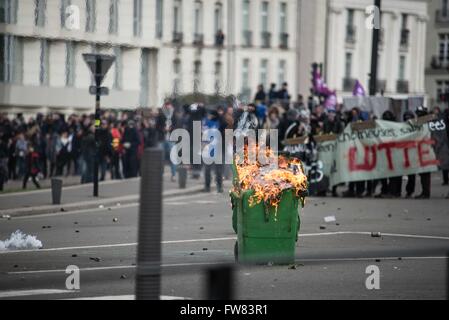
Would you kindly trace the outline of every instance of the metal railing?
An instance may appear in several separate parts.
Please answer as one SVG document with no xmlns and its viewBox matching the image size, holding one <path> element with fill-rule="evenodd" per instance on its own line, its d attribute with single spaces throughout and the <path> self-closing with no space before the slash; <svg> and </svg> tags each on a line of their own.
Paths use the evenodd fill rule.
<svg viewBox="0 0 449 320">
<path fill-rule="evenodd" d="M 410 31 L 409 29 L 401 29 L 400 46 L 403 48 L 408 48 L 409 45 Z"/>
<path fill-rule="evenodd" d="M 447 10 L 437 10 L 436 13 L 435 18 L 435 22 L 439 24 L 444 24 L 449 25 L 449 9 Z"/>
<path fill-rule="evenodd" d="M 173 43 L 178 44 L 182 44 L 183 40 L 183 33 L 181 32 L 173 32 Z"/>
<path fill-rule="evenodd" d="M 285 49 L 287 49 L 288 48 L 288 44 L 289 34 L 287 33 L 281 33 L 280 36 L 280 48 Z"/>
<path fill-rule="evenodd" d="M 261 46 L 264 48 L 269 48 L 271 45 L 271 33 L 266 31 L 261 33 Z"/>
<path fill-rule="evenodd" d="M 435 56 L 433 56 L 431 62 L 431 69 L 436 70 L 445 69 L 449 68 L 449 57 Z"/>
<path fill-rule="evenodd" d="M 354 44 L 356 41 L 356 27 L 353 25 L 347 25 L 346 28 L 346 43 Z"/>
<path fill-rule="evenodd" d="M 409 81 L 405 80 L 398 80 L 397 82 L 396 89 L 397 93 L 409 93 Z"/>
<path fill-rule="evenodd" d="M 252 46 L 252 32 L 248 30 L 247 30 L 243 32 L 243 43 L 242 41 L 243 46 L 249 47 Z"/>
<path fill-rule="evenodd" d="M 204 35 L 202 34 L 195 33 L 194 36 L 193 44 L 197 46 L 202 46 L 204 42 Z"/>
</svg>

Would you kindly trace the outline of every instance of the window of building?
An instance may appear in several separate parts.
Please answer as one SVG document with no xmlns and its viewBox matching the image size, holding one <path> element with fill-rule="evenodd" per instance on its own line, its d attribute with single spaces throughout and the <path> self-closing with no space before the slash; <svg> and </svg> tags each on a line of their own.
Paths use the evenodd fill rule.
<svg viewBox="0 0 449 320">
<path fill-rule="evenodd" d="M 115 68 L 114 81 L 113 87 L 117 90 L 121 90 L 122 88 L 122 75 L 123 65 L 122 48 L 120 47 L 114 47 L 115 62 L 114 64 Z"/>
<path fill-rule="evenodd" d="M 17 23 L 18 0 L 0 0 L 0 23 L 14 24 Z"/>
<path fill-rule="evenodd" d="M 156 36 L 159 40 L 160 39 L 163 37 L 163 0 L 156 0 Z"/>
<path fill-rule="evenodd" d="M 196 2 L 195 0 L 194 17 L 194 33 L 197 35 L 202 34 L 203 12 L 203 4 L 202 2 L 197 0 Z"/>
<path fill-rule="evenodd" d="M 436 95 L 438 103 L 439 102 L 449 102 L 449 80 L 440 80 L 436 82 L 437 86 L 437 90 Z"/>
<path fill-rule="evenodd" d="M 95 31 L 96 23 L 96 0 L 86 0 L 86 32 L 93 32 Z"/>
<path fill-rule="evenodd" d="M 280 88 L 285 81 L 286 83 L 286 61 L 284 60 L 280 60 L 279 62 L 278 77 L 278 82 Z"/>
<path fill-rule="evenodd" d="M 140 85 L 141 89 L 140 94 L 140 106 L 143 107 L 148 107 L 149 85 L 149 72 L 150 74 L 149 65 L 150 52 L 149 49 L 144 48 L 146 49 L 142 49 L 141 56 L 141 68 Z"/>
<path fill-rule="evenodd" d="M 180 0 L 174 0 L 173 15 L 173 21 L 174 25 L 173 26 L 173 30 L 175 33 L 179 33 L 182 32 L 182 1 Z"/>
<path fill-rule="evenodd" d="M 216 94 L 219 94 L 221 90 L 222 74 L 222 64 L 220 61 L 216 61 L 215 64 L 215 90 Z"/>
<path fill-rule="evenodd" d="M 60 11 L 61 28 L 66 28 L 67 8 L 68 9 L 71 4 L 71 0 L 61 0 Z"/>
<path fill-rule="evenodd" d="M 35 0 L 35 26 L 42 27 L 44 27 L 46 22 L 46 15 L 45 17 L 46 10 L 46 0 Z"/>
<path fill-rule="evenodd" d="M 216 35 L 218 32 L 223 30 L 222 23 L 222 6 L 221 2 L 217 2 L 215 5 L 214 16 L 214 31 Z"/>
<path fill-rule="evenodd" d="M 348 52 L 347 52 L 345 56 L 345 77 L 346 79 L 350 79 L 352 75 L 352 60 L 353 56 L 352 53 Z"/>
<path fill-rule="evenodd" d="M 66 43 L 66 86 L 70 87 L 74 86 L 75 80 L 75 44 L 71 41 L 70 41 Z"/>
<path fill-rule="evenodd" d="M 194 75 L 193 92 L 199 92 L 201 89 L 201 85 L 202 69 L 202 65 L 201 61 L 198 60 L 194 62 Z"/>
<path fill-rule="evenodd" d="M 39 80 L 41 85 L 48 85 L 49 83 L 49 44 L 48 40 L 44 39 L 41 42 L 40 63 L 40 67 Z"/>
<path fill-rule="evenodd" d="M 355 41 L 355 35 L 354 16 L 354 9 L 348 9 L 347 12 L 346 32 L 346 41 L 352 43 Z"/>
<path fill-rule="evenodd" d="M 402 25 L 402 29 L 407 29 L 408 23 L 408 14 L 403 14 L 401 15 L 402 19 L 401 17 L 402 20 L 401 25 Z"/>
<path fill-rule="evenodd" d="M 176 95 L 177 94 L 179 93 L 181 89 L 182 71 L 181 72 L 182 68 L 181 61 L 180 59 L 175 59 L 173 62 L 173 70 L 174 76 L 173 87 L 173 91 Z"/>
<path fill-rule="evenodd" d="M 347 12 L 347 25 L 349 26 L 353 26 L 354 24 L 354 9 L 348 9 Z"/>
<path fill-rule="evenodd" d="M 20 38 L 13 36 L 8 35 L 0 36 L 0 82 L 15 83 L 21 83 L 23 74 L 23 44 Z"/>
<path fill-rule="evenodd" d="M 449 34 L 440 34 L 439 37 L 439 57 L 440 63 L 445 64 L 449 63 Z"/>
<path fill-rule="evenodd" d="M 249 0 L 245 0 L 243 1 L 242 14 L 242 23 L 243 31 L 245 32 L 250 30 L 250 2 Z"/>
<path fill-rule="evenodd" d="M 288 28 L 287 27 L 287 3 L 283 2 L 281 2 L 280 5 L 280 33 L 283 34 L 287 33 Z"/>
<path fill-rule="evenodd" d="M 267 32 L 269 28 L 269 5 L 268 1 L 263 1 L 261 7 L 261 26 L 262 32 Z"/>
<path fill-rule="evenodd" d="M 242 87 L 244 88 L 248 88 L 249 86 L 249 59 L 245 59 L 243 60 L 242 69 Z"/>
<path fill-rule="evenodd" d="M 399 74 L 398 76 L 399 80 L 405 80 L 406 62 L 406 57 L 403 55 L 401 55 L 399 61 Z"/>
<path fill-rule="evenodd" d="M 134 0 L 133 13 L 133 25 L 134 35 L 135 37 L 139 37 L 141 36 L 142 28 L 142 0 Z"/>
<path fill-rule="evenodd" d="M 110 13 L 109 20 L 109 33 L 112 34 L 117 34 L 118 32 L 118 23 L 119 11 L 118 0 L 110 0 L 110 5 L 109 9 Z"/>
<path fill-rule="evenodd" d="M 267 59 L 263 59 L 261 60 L 260 73 L 260 84 L 262 84 L 266 89 L 268 86 L 268 61 Z"/>
</svg>

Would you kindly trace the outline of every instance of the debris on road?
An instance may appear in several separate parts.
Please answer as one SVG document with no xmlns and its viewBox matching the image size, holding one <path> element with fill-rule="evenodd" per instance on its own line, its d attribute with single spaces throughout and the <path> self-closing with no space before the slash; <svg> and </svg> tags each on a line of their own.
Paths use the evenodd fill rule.
<svg viewBox="0 0 449 320">
<path fill-rule="evenodd" d="M 0 251 L 9 250 L 13 250 L 34 249 L 39 249 L 43 247 L 42 242 L 37 239 L 36 236 L 27 235 L 23 233 L 19 230 L 18 230 L 11 234 L 10 238 L 4 241 L 0 241 Z"/>
</svg>

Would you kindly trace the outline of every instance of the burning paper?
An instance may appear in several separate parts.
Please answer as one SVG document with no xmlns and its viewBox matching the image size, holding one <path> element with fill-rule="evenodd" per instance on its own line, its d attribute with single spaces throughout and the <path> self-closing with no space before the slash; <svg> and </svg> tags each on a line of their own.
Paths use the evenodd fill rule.
<svg viewBox="0 0 449 320">
<path fill-rule="evenodd" d="M 9 250 L 15 250 L 34 249 L 38 249 L 43 247 L 42 242 L 37 239 L 36 236 L 27 235 L 23 233 L 19 230 L 11 234 L 10 238 L 4 241 L 0 241 L 0 251 Z"/>
</svg>

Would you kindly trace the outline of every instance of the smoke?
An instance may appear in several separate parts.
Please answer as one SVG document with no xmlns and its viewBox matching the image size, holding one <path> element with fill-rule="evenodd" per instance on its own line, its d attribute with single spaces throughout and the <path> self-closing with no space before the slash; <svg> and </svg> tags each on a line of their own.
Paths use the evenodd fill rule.
<svg viewBox="0 0 449 320">
<path fill-rule="evenodd" d="M 18 230 L 11 234 L 10 238 L 4 241 L 0 241 L 0 251 L 9 250 L 15 250 L 34 249 L 38 249 L 43 247 L 42 242 L 37 239 L 36 236 L 27 235 L 23 233 L 19 230 Z"/>
</svg>

